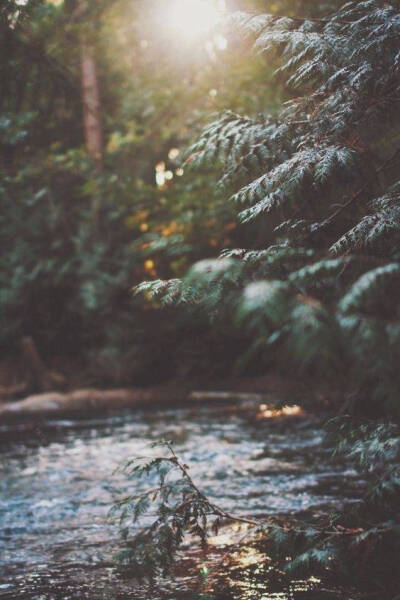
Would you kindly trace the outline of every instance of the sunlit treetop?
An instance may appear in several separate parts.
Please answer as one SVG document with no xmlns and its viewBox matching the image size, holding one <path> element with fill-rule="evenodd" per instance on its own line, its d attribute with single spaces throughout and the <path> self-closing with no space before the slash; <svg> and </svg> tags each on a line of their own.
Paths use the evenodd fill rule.
<svg viewBox="0 0 400 600">
<path fill-rule="evenodd" d="M 172 0 L 163 6 L 164 15 L 166 28 L 169 29 L 172 35 L 176 35 L 188 41 L 196 40 L 208 32 L 218 24 L 225 10 L 225 0 Z"/>
</svg>

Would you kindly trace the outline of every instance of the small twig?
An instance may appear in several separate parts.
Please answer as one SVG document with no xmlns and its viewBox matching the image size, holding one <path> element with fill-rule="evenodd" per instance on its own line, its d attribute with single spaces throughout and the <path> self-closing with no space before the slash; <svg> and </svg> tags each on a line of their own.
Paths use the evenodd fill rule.
<svg viewBox="0 0 400 600">
<path fill-rule="evenodd" d="M 167 446 L 172 455 L 172 460 L 176 465 L 188 481 L 191 487 L 195 490 L 199 497 L 206 501 L 213 510 L 217 516 L 228 519 L 228 520 L 242 522 L 254 526 L 258 526 L 262 523 L 245 517 L 237 516 L 233 515 L 228 512 L 221 509 L 209 501 L 201 490 L 198 488 L 189 474 L 184 464 L 182 464 L 173 449 L 171 445 L 167 443 Z"/>
</svg>

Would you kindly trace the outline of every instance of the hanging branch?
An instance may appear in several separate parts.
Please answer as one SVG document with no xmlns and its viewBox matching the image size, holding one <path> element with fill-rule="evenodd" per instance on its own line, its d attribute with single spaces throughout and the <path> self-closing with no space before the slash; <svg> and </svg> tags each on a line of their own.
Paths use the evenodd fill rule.
<svg viewBox="0 0 400 600">
<path fill-rule="evenodd" d="M 167 456 L 145 457 L 138 457 L 127 462 L 123 469 L 126 474 L 139 478 L 152 475 L 158 477 L 159 483 L 136 495 L 128 496 L 115 504 L 110 511 L 110 517 L 118 524 L 125 548 L 116 556 L 120 562 L 134 572 L 137 577 L 152 579 L 156 574 L 170 575 L 173 571 L 179 550 L 186 534 L 198 538 L 204 550 L 207 546 L 210 531 L 216 536 L 224 523 L 237 523 L 247 525 L 246 537 L 251 533 L 267 533 L 272 543 L 281 544 L 283 538 L 290 544 L 294 535 L 299 540 L 304 537 L 315 557 L 316 547 L 321 549 L 320 559 L 323 560 L 325 549 L 336 539 L 351 539 L 365 531 L 360 528 L 347 528 L 330 522 L 320 526 L 299 521 L 295 526 L 284 526 L 272 518 L 258 520 L 229 512 L 210 501 L 193 480 L 189 472 L 189 467 L 176 455 L 171 442 L 161 441 L 153 446 L 160 445 L 167 449 Z M 143 519 L 153 518 L 152 524 L 140 526 Z M 382 535 L 388 531 L 388 527 L 382 527 L 375 532 Z M 173 472 L 174 478 L 167 479 Z"/>
</svg>

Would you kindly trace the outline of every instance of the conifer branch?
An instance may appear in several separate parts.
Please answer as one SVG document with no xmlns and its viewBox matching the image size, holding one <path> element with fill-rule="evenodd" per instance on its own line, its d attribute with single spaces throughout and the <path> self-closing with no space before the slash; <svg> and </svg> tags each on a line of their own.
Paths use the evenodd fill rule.
<svg viewBox="0 0 400 600">
<path fill-rule="evenodd" d="M 335 212 L 331 214 L 328 218 L 323 221 L 311 231 L 311 235 L 329 227 L 336 218 L 343 212 L 361 198 L 370 187 L 370 182 L 368 182 L 354 193 L 348 201 L 340 205 Z M 378 167 L 375 171 L 375 176 L 376 176 L 385 170 L 400 154 L 400 147 L 398 147 L 391 156 Z"/>
</svg>

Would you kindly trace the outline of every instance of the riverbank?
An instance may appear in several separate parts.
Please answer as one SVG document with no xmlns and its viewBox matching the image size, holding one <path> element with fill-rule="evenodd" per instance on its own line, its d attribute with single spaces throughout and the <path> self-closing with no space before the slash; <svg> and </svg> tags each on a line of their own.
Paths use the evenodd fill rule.
<svg viewBox="0 0 400 600">
<path fill-rule="evenodd" d="M 21 399 L 0 404 L 0 422 L 29 418 L 41 419 L 49 416 L 62 417 L 71 414 L 84 414 L 92 412 L 105 412 L 122 410 L 165 406 L 170 407 L 229 401 L 242 402 L 257 402 L 269 405 L 283 403 L 294 404 L 307 393 L 299 384 L 273 375 L 256 378 L 227 379 L 216 381 L 201 381 L 192 383 L 179 381 L 167 382 L 161 385 L 140 388 L 100 389 L 88 388 L 61 392 L 55 391 L 31 395 Z"/>
</svg>

